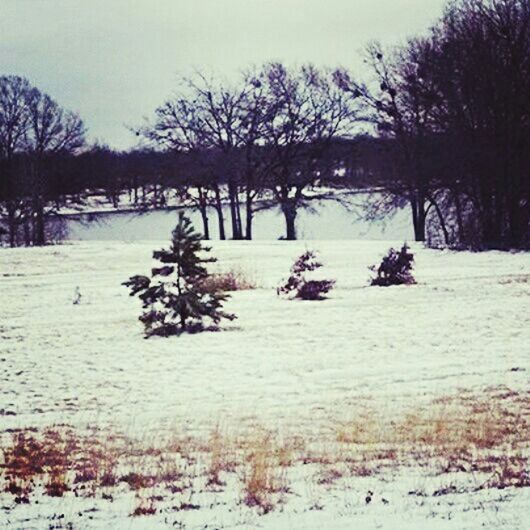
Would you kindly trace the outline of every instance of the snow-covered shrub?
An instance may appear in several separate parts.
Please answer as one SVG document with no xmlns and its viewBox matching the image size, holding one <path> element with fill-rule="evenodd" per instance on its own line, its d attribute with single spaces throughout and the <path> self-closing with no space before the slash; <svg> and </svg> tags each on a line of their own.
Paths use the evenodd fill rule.
<svg viewBox="0 0 530 530">
<path fill-rule="evenodd" d="M 122 284 L 130 288 L 132 296 L 139 295 L 145 312 L 138 318 L 144 323 L 146 338 L 155 335 L 163 336 L 178 335 L 184 332 L 196 332 L 215 328 L 222 318 L 232 320 L 237 317 L 221 310 L 223 303 L 229 296 L 213 285 L 207 285 L 208 272 L 202 264 L 216 262 L 216 258 L 203 258 L 198 254 L 211 251 L 209 247 L 203 247 L 201 235 L 194 231 L 191 221 L 181 212 L 177 225 L 172 234 L 172 241 L 169 250 L 162 249 L 153 253 L 153 258 L 161 262 L 161 267 L 152 269 L 150 277 L 139 275 L 133 276 Z M 204 320 L 210 321 L 212 325 L 206 328 Z"/>
<path fill-rule="evenodd" d="M 308 274 L 322 267 L 322 263 L 317 260 L 315 251 L 307 251 L 296 260 L 291 269 L 291 274 L 285 283 L 279 287 L 277 291 L 279 295 L 285 295 L 291 298 L 296 298 L 306 300 L 320 300 L 324 299 L 326 294 L 333 288 L 336 280 L 321 279 L 308 279 Z"/>
<path fill-rule="evenodd" d="M 412 274 L 414 257 L 408 246 L 404 244 L 399 252 L 393 248 L 389 249 L 388 253 L 382 260 L 379 266 L 375 265 L 370 267 L 370 270 L 376 273 L 376 276 L 371 279 L 371 286 L 385 286 L 409 284 L 415 284 L 416 282 Z"/>
</svg>

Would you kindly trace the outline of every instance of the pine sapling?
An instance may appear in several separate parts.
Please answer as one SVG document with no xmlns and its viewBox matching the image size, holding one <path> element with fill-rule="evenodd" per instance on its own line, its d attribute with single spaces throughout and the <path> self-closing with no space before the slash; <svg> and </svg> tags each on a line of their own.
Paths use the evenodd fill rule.
<svg viewBox="0 0 530 530">
<path fill-rule="evenodd" d="M 205 281 L 209 275 L 204 265 L 217 259 L 201 257 L 201 253 L 209 252 L 211 248 L 202 246 L 202 236 L 195 231 L 189 218 L 181 212 L 177 225 L 172 234 L 171 248 L 155 251 L 152 257 L 160 262 L 161 266 L 151 270 L 151 277 L 139 275 L 133 276 L 122 284 L 130 288 L 130 296 L 138 295 L 141 300 L 144 311 L 139 318 L 144 325 L 146 338 L 156 335 L 163 336 L 179 335 L 184 332 L 195 332 L 207 330 L 215 330 L 222 319 L 234 320 L 235 315 L 224 312 L 222 306 L 229 296 L 214 285 Z M 209 321 L 208 327 L 204 321 Z"/>
<path fill-rule="evenodd" d="M 277 289 L 278 295 L 284 295 L 290 298 L 296 298 L 306 300 L 323 300 L 325 296 L 335 285 L 335 280 L 325 280 L 307 279 L 307 274 L 316 270 L 322 267 L 322 263 L 318 262 L 315 251 L 307 251 L 297 259 L 291 268 L 291 274 L 285 283 Z"/>
</svg>

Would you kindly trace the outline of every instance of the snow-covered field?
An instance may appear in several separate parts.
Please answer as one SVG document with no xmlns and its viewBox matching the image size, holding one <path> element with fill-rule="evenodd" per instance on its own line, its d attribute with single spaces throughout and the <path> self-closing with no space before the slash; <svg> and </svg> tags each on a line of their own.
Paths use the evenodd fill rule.
<svg viewBox="0 0 530 530">
<path fill-rule="evenodd" d="M 383 288 L 367 287 L 368 266 L 378 261 L 392 243 L 383 241 L 213 242 L 217 270 L 241 269 L 256 282 L 258 289 L 235 292 L 226 307 L 239 317 L 223 326 L 223 332 L 144 340 L 138 316 L 139 304 L 120 284 L 131 275 L 149 271 L 152 251 L 166 242 L 84 242 L 44 248 L 0 250 L 0 426 L 2 431 L 65 424 L 81 432 L 96 426 L 104 432 L 120 432 L 132 439 L 155 440 L 173 436 L 207 439 L 215 429 L 229 434 L 262 429 L 284 439 L 328 440 L 332 431 L 355 420 L 361 411 L 374 410 L 389 418 L 427 409 L 434 400 L 458 395 L 491 396 L 507 389 L 513 394 L 528 399 L 530 367 L 530 254 L 493 252 L 475 253 L 426 250 L 415 246 L 417 286 Z M 0 524 L 12 528 L 89 528 L 455 528 L 524 528 L 530 507 L 530 488 L 482 489 L 432 496 L 444 486 L 479 480 L 468 473 L 462 479 L 432 471 L 401 468 L 367 476 L 342 476 L 331 484 L 313 483 L 314 467 L 300 465 L 291 469 L 284 502 L 265 515 L 243 503 L 233 477 L 228 473 L 222 493 L 195 492 L 194 502 L 200 509 L 173 511 L 162 503 L 154 516 L 130 517 L 132 498 L 130 492 L 109 501 L 74 497 L 71 491 L 62 498 L 39 497 L 39 505 L 14 505 L 9 494 L 0 494 Z M 329 299 L 321 302 L 286 301 L 276 296 L 275 288 L 287 274 L 294 258 L 307 248 L 320 251 L 326 275 L 338 281 Z M 71 303 L 77 286 L 82 295 L 80 304 Z M 61 520 L 50 518 L 62 512 Z"/>
</svg>

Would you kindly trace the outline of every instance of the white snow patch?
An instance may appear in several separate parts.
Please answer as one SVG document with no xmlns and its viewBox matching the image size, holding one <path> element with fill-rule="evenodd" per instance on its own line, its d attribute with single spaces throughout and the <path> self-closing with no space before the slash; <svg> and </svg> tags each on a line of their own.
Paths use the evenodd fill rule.
<svg viewBox="0 0 530 530">
<path fill-rule="evenodd" d="M 0 250 L 0 390 L 1 428 L 38 427 L 62 422 L 81 428 L 96 424 L 116 428 L 135 435 L 176 431 L 197 435 L 208 434 L 214 425 L 255 425 L 300 434 L 349 418 L 359 399 L 392 411 L 467 389 L 477 392 L 500 385 L 522 392 L 529 391 L 530 355 L 530 255 L 523 253 L 430 251 L 414 244 L 417 286 L 368 288 L 369 265 L 377 263 L 392 243 L 382 241 L 240 242 L 214 242 L 217 272 L 240 266 L 258 281 L 258 290 L 235 292 L 225 308 L 240 318 L 223 326 L 223 332 L 192 335 L 171 339 L 143 339 L 139 303 L 119 284 L 131 275 L 146 273 L 153 264 L 150 253 L 168 243 L 87 242 L 43 248 Z M 290 506 L 261 517 L 240 505 L 234 512 L 224 506 L 184 513 L 186 528 L 381 528 L 521 528 L 530 507 L 529 488 L 418 499 L 407 494 L 422 478 L 406 475 L 400 477 L 355 479 L 322 499 L 323 510 L 309 510 L 312 493 L 300 482 Z M 285 278 L 294 259 L 306 249 L 318 250 L 326 277 L 338 280 L 328 300 L 321 302 L 288 301 L 276 297 L 275 288 Z M 131 510 L 112 507 L 116 528 L 167 528 L 163 518 L 124 518 Z M 34 508 L 21 506 L 10 515 L 11 528 L 48 528 L 48 523 L 33 518 L 26 526 L 23 515 L 36 518 Z M 109 528 L 108 507 L 103 510 L 82 528 Z M 370 488 L 392 502 L 364 505 L 364 492 Z M 78 287 L 81 298 L 78 304 L 71 303 Z M 72 517 L 80 510 L 72 504 Z"/>
</svg>

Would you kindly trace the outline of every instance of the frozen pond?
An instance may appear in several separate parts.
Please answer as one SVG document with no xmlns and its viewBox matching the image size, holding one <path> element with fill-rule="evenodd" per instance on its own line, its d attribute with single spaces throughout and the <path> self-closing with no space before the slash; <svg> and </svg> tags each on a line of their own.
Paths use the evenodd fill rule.
<svg viewBox="0 0 530 530">
<path fill-rule="evenodd" d="M 315 204 L 313 211 L 300 210 L 297 219 L 297 234 L 299 239 L 314 240 L 411 240 L 413 233 L 408 209 L 398 211 L 396 215 L 383 221 L 370 222 L 360 219 L 361 206 L 357 206 L 352 210 L 334 202 L 327 201 Z M 158 210 L 140 214 L 130 212 L 87 214 L 79 218 L 70 218 L 67 222 L 68 234 L 67 238 L 71 240 L 103 240 L 112 241 L 163 240 L 168 238 L 176 223 L 177 210 Z M 255 216 L 253 226 L 253 240 L 276 240 L 285 234 L 285 222 L 282 214 L 276 209 L 258 212 Z M 217 213 L 212 209 L 209 215 L 211 239 L 218 239 Z M 203 229 L 199 211 L 190 209 L 188 212 L 198 231 Z M 226 237 L 230 237 L 230 221 L 228 208 L 224 210 Z"/>
</svg>

